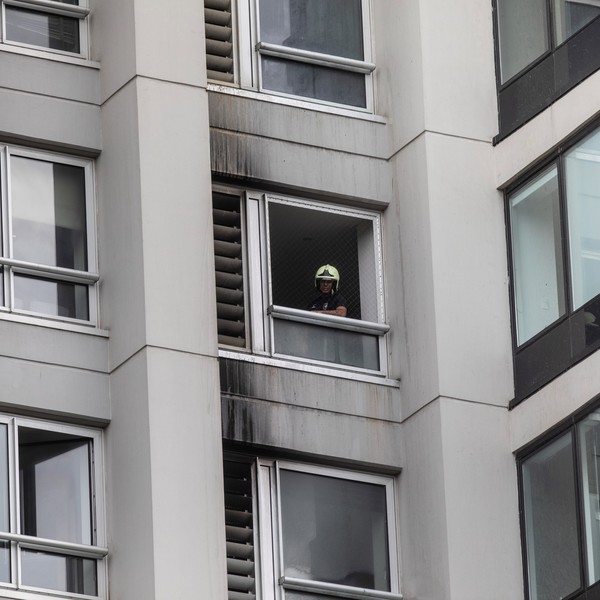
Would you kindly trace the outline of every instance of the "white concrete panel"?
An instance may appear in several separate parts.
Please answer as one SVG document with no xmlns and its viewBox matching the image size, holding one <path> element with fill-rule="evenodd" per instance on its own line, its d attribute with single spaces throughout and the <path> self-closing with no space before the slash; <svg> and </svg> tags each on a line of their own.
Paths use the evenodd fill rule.
<svg viewBox="0 0 600 600">
<path fill-rule="evenodd" d="M 194 85 L 206 86 L 206 69 L 204 29 L 204 9 L 203 2 L 191 2 L 187 0 L 169 0 L 168 7 L 163 0 L 135 0 L 135 33 L 137 73 L 143 76 Z"/>
<path fill-rule="evenodd" d="M 145 353 L 140 352 L 111 375 L 111 398 L 113 419 L 106 432 L 106 476 L 108 543 L 110 549 L 109 564 L 109 590 L 111 598 L 142 598 L 152 600 L 159 597 L 155 594 L 153 507 L 151 463 L 151 444 L 148 408 L 147 369 Z"/>
<path fill-rule="evenodd" d="M 241 95 L 235 95 L 210 91 L 209 96 L 210 127 L 245 133 L 305 145 L 314 146 L 366 156 L 386 159 L 389 155 L 389 132 L 386 123 L 375 120 L 368 120 L 367 116 L 354 118 L 329 112 L 316 111 L 277 102 L 275 98 L 263 93 L 264 101 Z"/>
<path fill-rule="evenodd" d="M 498 131 L 492 17 L 491 3 L 478 0 L 461 0 L 459 10 L 456 4 L 445 0 L 421 0 L 419 4 L 421 16 L 421 29 L 424 82 L 425 117 L 427 130 L 489 141 Z"/>
<path fill-rule="evenodd" d="M 151 348 L 147 352 L 148 359 L 150 448 L 152 476 L 152 500 L 156 599 L 198 600 L 200 582 L 202 598 L 226 599 L 226 575 L 224 507 L 220 415 L 220 400 L 217 359 Z"/>
<path fill-rule="evenodd" d="M 91 58 L 102 63 L 101 76 L 101 91 L 102 101 L 105 101 L 135 76 L 136 70 L 136 45 L 135 16 L 134 12 L 135 0 L 91 0 L 90 36 L 91 42 Z M 160 38 L 155 40 L 156 45 L 161 47 Z"/>
<path fill-rule="evenodd" d="M 593 399 L 597 397 L 600 391 L 600 352 L 596 352 L 589 357 L 577 364 L 521 403 L 510 412 L 511 440 L 511 450 L 516 451 L 539 436 Z"/>
<path fill-rule="evenodd" d="M 224 397 L 222 412 L 224 439 L 271 447 L 331 459 L 338 462 L 345 461 L 398 469 L 403 465 L 402 441 L 400 435 L 400 425 L 387 421 L 360 417 L 322 410 L 237 397 Z"/>
<path fill-rule="evenodd" d="M 27 360 L 108 373 L 108 340 L 104 337 L 73 332 L 41 326 L 0 320 L 0 356 L 19 358 Z"/>
<path fill-rule="evenodd" d="M 214 275 L 214 250 L 212 228 L 212 209 L 206 91 L 196 88 L 142 78 L 138 79 L 140 161 L 146 319 L 148 342 L 153 345 L 207 354 L 217 355 Z"/>
<path fill-rule="evenodd" d="M 100 109 L 95 105 L 0 88 L 0 137 L 17 138 L 26 143 L 30 139 L 47 147 L 93 153 L 97 153 L 101 147 Z"/>
<path fill-rule="evenodd" d="M 517 479 L 515 460 L 508 447 L 508 410 L 501 408 L 443 398 L 440 402 L 442 450 L 444 467 L 445 498 L 451 598 L 458 600 L 517 600 L 523 597 L 522 565 L 518 510 Z"/>
<path fill-rule="evenodd" d="M 102 373 L 41 363 L 32 361 L 4 357 L 0 357 L 0 405 L 3 409 L 23 411 L 27 413 L 49 415 L 61 418 L 73 419 L 83 423 L 106 422 L 110 419 L 109 386 L 108 376 Z"/>
<path fill-rule="evenodd" d="M 438 370 L 436 347 L 436 323 L 433 291 L 432 256 L 428 194 L 428 182 L 424 137 L 420 137 L 396 156 L 393 162 L 396 200 L 384 214 L 384 239 L 386 244 L 384 258 L 384 268 L 386 275 L 386 303 L 391 331 L 389 335 L 390 347 L 390 376 L 400 379 L 404 418 L 439 395 Z"/>
<path fill-rule="evenodd" d="M 94 104 L 98 104 L 100 97 L 100 76 L 98 67 L 85 64 L 79 65 L 52 60 L 50 52 L 47 59 L 3 51 L 0 55 L 0 70 L 2 74 L 2 80 L 1 84 L 3 88 L 49 96 Z"/>
<path fill-rule="evenodd" d="M 434 287 L 437 346 L 441 395 L 505 405 L 513 398 L 509 300 L 503 198 L 493 187 L 491 146 L 486 143 L 432 134 L 426 135 L 431 223 L 431 237 L 434 271 Z"/>
<path fill-rule="evenodd" d="M 572 90 L 500 143 L 495 148 L 496 172 L 496 187 L 504 186 L 551 150 L 575 131 L 600 114 L 598 99 L 600 95 L 600 72 L 596 72 L 579 84 Z"/>
<path fill-rule="evenodd" d="M 373 75 L 375 84 L 375 113 L 389 118 L 385 134 L 386 142 L 390 144 L 388 156 L 404 146 L 425 129 L 424 114 L 422 51 L 419 8 L 418 3 L 408 0 L 391 2 L 387 0 L 372 0 L 371 5 L 373 45 L 376 68 Z"/>
<path fill-rule="evenodd" d="M 113 368 L 142 347 L 146 340 L 143 265 L 143 248 L 141 219 L 140 176 L 137 116 L 137 94 L 133 84 L 122 89 L 105 104 L 102 111 L 104 150 L 96 163 L 98 202 L 98 243 L 100 274 L 100 324 L 111 331 L 110 346 L 110 362 Z"/>
<path fill-rule="evenodd" d="M 345 414 L 400 422 L 402 405 L 398 388 L 377 385 L 349 379 L 341 379 L 312 373 L 220 358 L 222 381 L 226 383 L 229 393 L 312 409 L 316 409 Z"/>
<path fill-rule="evenodd" d="M 449 600 L 450 596 L 450 582 L 444 482 L 445 478 L 442 451 L 440 405 L 432 402 L 402 425 L 402 433 L 405 452 L 405 464 L 399 479 L 400 540 L 402 551 L 402 590 L 405 599 Z"/>
<path fill-rule="evenodd" d="M 213 171 L 219 174 L 246 177 L 273 182 L 288 187 L 291 194 L 294 188 L 318 193 L 335 195 L 350 199 L 357 199 L 382 203 L 390 203 L 392 196 L 392 180 L 388 162 L 372 158 L 327 150 L 317 147 L 290 143 L 283 141 L 246 135 L 220 130 L 211 130 L 211 162 Z"/>
</svg>

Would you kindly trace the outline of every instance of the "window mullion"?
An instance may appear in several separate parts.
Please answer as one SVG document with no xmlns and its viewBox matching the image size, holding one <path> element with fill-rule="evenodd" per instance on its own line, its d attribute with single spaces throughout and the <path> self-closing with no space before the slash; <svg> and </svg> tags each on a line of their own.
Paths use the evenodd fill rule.
<svg viewBox="0 0 600 600">
<path fill-rule="evenodd" d="M 560 155 L 557 160 L 559 195 L 560 220 L 561 228 L 563 263 L 563 276 L 565 311 L 565 315 L 571 315 L 573 311 L 573 289 L 572 287 L 571 260 L 567 194 L 566 177 L 563 155 Z"/>
</svg>

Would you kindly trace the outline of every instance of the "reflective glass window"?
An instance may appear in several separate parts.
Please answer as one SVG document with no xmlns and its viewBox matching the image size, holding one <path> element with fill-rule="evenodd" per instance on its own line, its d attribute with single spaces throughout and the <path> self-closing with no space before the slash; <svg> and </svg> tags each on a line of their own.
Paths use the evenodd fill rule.
<svg viewBox="0 0 600 600">
<path fill-rule="evenodd" d="M 597 131 L 572 149 L 565 157 L 566 196 L 568 209 L 569 243 L 573 301 L 573 309 L 576 310 L 600 293 L 600 229 L 598 225 L 600 221 L 600 132 Z"/>
<path fill-rule="evenodd" d="M 296 578 L 385 591 L 390 591 L 390 572 L 387 536 L 387 513 L 385 488 L 380 485 L 301 472 L 280 469 L 280 492 L 284 573 L 286 577 Z"/>
<path fill-rule="evenodd" d="M 572 440 L 572 434 L 568 432 L 523 462 L 522 468 L 523 497 L 527 560 L 528 568 L 529 600 L 546 600 L 564 598 L 581 587 L 577 508 Z"/>
<path fill-rule="evenodd" d="M 557 167 L 552 165 L 520 190 L 509 197 L 516 321 L 518 344 L 523 343 L 541 331 L 566 312 L 565 299 L 561 225 Z"/>
</svg>

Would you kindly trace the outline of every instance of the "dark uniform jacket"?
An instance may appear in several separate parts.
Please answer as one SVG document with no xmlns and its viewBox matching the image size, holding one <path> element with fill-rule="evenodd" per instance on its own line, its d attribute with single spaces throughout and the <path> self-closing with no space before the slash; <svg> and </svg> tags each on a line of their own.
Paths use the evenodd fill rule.
<svg viewBox="0 0 600 600">
<path fill-rule="evenodd" d="M 338 293 L 331 295 L 321 295 L 317 298 L 309 305 L 308 310 L 334 310 L 341 306 L 347 306 L 345 298 Z"/>
</svg>

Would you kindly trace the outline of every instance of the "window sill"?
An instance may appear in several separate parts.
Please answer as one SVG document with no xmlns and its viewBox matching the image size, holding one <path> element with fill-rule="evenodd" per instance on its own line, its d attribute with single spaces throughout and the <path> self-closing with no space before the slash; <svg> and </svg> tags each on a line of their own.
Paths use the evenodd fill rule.
<svg viewBox="0 0 600 600">
<path fill-rule="evenodd" d="M 53 61 L 99 70 L 101 63 L 78 56 L 72 56 L 56 53 L 49 50 L 38 49 L 34 48 L 15 45 L 5 42 L 0 42 L 0 51 Z"/>
<path fill-rule="evenodd" d="M 0 321 L 7 321 L 37 326 L 54 329 L 108 338 L 110 334 L 108 330 L 98 328 L 93 325 L 86 325 L 62 321 L 55 320 L 50 317 L 47 318 L 34 316 L 28 316 L 15 313 L 11 313 L 2 311 L 0 314 Z"/>
<path fill-rule="evenodd" d="M 281 358 L 247 353 L 239 351 L 219 348 L 218 353 L 219 357 L 257 364 L 321 375 L 342 379 L 348 379 L 365 383 L 397 388 L 400 388 L 400 380 L 392 379 L 388 378 L 383 375 L 371 375 L 360 370 L 356 369 L 343 370 L 342 368 L 332 368 L 293 360 L 292 358 Z"/>
<path fill-rule="evenodd" d="M 350 109 L 346 109 L 335 106 L 320 104 L 313 102 L 274 95 L 267 92 L 260 92 L 242 89 L 234 86 L 208 82 L 207 87 L 208 91 L 249 99 L 318 112 L 357 119 L 382 124 L 387 124 L 387 119 L 382 116 Z"/>
</svg>

